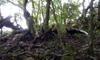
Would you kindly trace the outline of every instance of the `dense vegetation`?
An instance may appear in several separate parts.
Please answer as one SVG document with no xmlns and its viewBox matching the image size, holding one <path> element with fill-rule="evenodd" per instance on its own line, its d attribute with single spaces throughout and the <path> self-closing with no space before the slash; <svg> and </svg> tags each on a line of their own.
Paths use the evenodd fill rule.
<svg viewBox="0 0 100 60">
<path fill-rule="evenodd" d="M 68 2 L 64 3 L 62 3 L 62 0 L 0 0 L 0 4 L 1 6 L 6 4 L 9 3 L 15 6 L 17 6 L 20 10 L 21 8 L 21 12 L 17 13 L 13 15 L 15 25 L 10 21 L 12 17 L 13 16 L 9 16 L 5 18 L 2 16 L 2 12 L 0 12 L 0 27 L 1 31 L 0 36 L 0 60 L 98 60 L 100 59 L 99 55 L 100 56 L 100 33 L 100 0 L 98 1 L 92 0 L 89 2 L 87 7 L 85 6 L 86 0 L 82 0 L 82 2 L 79 2 L 79 0 L 68 0 Z M 28 28 L 24 30 L 18 22 L 18 20 L 22 20 L 22 16 L 25 18 Z M 10 32 L 4 31 L 2 30 L 4 26 L 14 29 Z M 29 7 L 31 6 L 31 10 Z M 82 8 L 81 10 L 79 9 Z M 30 5 L 28 5 L 29 3 Z"/>
</svg>

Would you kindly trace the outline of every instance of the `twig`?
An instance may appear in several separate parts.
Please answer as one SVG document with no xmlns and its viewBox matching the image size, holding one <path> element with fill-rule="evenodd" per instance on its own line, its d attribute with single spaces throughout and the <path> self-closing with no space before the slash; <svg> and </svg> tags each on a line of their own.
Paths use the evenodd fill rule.
<svg viewBox="0 0 100 60">
<path fill-rule="evenodd" d="M 15 3 L 9 0 L 8 1 L 8 2 L 22 9 L 23 11 L 23 7 L 18 4 Z"/>
</svg>

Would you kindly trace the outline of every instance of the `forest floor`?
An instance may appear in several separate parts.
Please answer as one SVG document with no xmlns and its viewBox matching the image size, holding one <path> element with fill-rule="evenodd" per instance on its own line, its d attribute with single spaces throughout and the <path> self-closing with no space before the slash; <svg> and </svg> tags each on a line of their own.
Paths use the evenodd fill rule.
<svg viewBox="0 0 100 60">
<path fill-rule="evenodd" d="M 91 60 L 95 59 L 100 60 L 100 41 L 99 37 L 95 39 L 97 40 L 95 44 L 94 43 L 95 47 L 94 49 L 95 51 L 95 57 L 92 57 L 88 55 L 88 50 L 89 46 L 88 37 L 83 35 L 75 35 L 73 36 L 65 34 L 66 35 L 60 36 L 56 35 L 51 33 L 52 34 L 45 33 L 40 36 L 36 37 L 33 38 L 30 34 L 26 33 L 15 33 L 17 34 L 13 34 L 6 36 L 4 36 L 0 38 L 0 60 Z"/>
</svg>

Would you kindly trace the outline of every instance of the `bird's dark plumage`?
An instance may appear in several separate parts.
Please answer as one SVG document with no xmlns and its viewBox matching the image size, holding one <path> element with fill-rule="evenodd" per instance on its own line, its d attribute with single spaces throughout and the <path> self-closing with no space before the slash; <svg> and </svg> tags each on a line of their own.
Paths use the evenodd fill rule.
<svg viewBox="0 0 100 60">
<path fill-rule="evenodd" d="M 70 29 L 66 29 L 67 33 L 71 34 L 72 35 L 76 34 L 76 33 L 88 35 L 88 33 L 86 31 L 78 29 L 72 29 L 74 28 Z"/>
</svg>

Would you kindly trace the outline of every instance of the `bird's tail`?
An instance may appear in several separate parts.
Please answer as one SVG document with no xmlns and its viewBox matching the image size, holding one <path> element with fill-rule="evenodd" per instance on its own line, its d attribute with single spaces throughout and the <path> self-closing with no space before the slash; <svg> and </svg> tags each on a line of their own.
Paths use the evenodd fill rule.
<svg viewBox="0 0 100 60">
<path fill-rule="evenodd" d="M 88 33 L 86 31 L 82 30 L 80 30 L 80 32 L 88 36 Z"/>
</svg>

